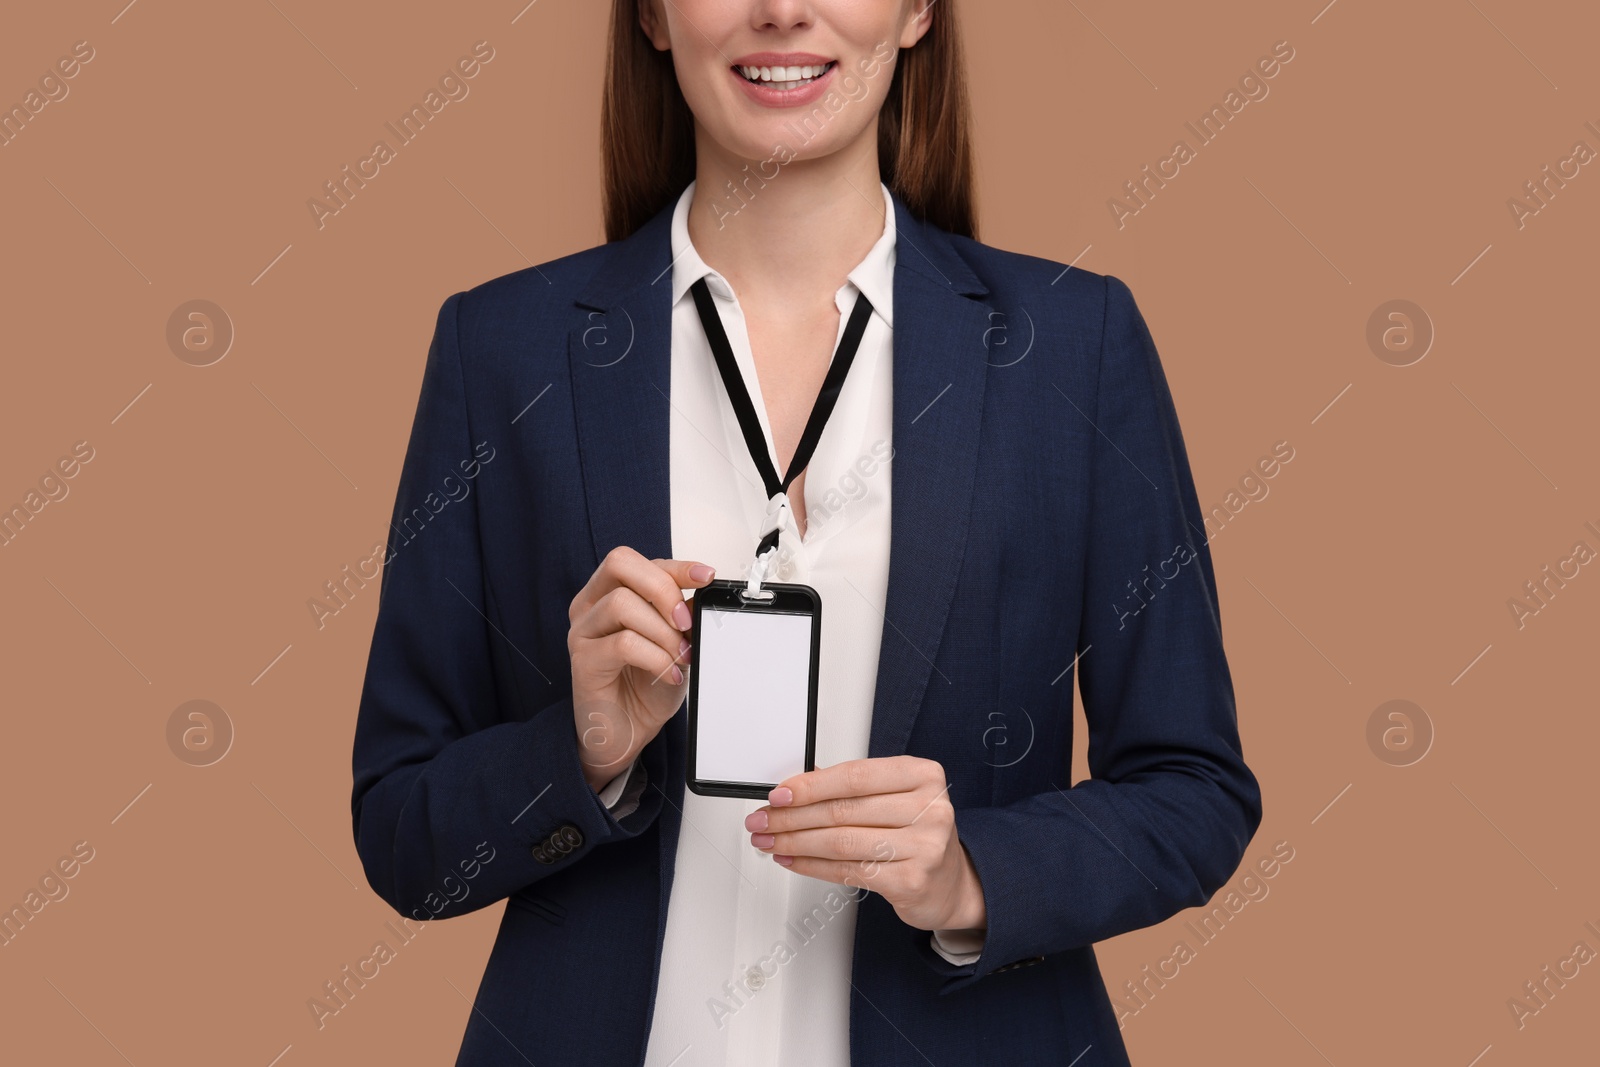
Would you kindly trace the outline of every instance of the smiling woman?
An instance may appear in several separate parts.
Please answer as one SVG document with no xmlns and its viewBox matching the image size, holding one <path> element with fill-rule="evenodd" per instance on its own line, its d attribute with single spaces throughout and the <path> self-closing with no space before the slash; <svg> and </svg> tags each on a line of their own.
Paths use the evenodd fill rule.
<svg viewBox="0 0 1600 1067">
<path fill-rule="evenodd" d="M 758 101 L 786 107 L 788 116 L 782 129 L 784 139 L 774 144 L 770 154 L 752 169 L 749 161 L 742 164 L 739 174 L 725 181 L 721 196 L 707 204 L 707 210 L 716 218 L 719 229 L 727 225 L 787 165 L 794 162 L 811 142 L 823 134 L 831 121 L 847 107 L 867 99 L 870 80 L 879 77 L 893 58 L 896 50 L 889 40 L 880 40 L 871 54 L 859 57 L 854 68 L 839 69 L 837 61 L 800 67 L 761 67 L 736 63 L 732 69 L 743 79 L 774 87 L 764 91 L 778 95 L 760 95 L 764 90 L 754 89 Z M 808 85 L 817 85 L 817 92 L 799 92 Z M 752 63 L 764 57 L 746 57 L 745 63 Z M 801 78 L 804 72 L 811 72 L 809 82 Z M 827 77 L 814 76 L 819 68 Z M 796 56 L 795 61 L 817 57 Z M 769 52 L 765 61 L 773 62 Z"/>
<path fill-rule="evenodd" d="M 798 32 L 747 31 L 743 41 L 764 45 L 773 38 L 841 40 L 846 29 L 857 32 L 852 52 L 765 48 L 755 52 L 730 39 L 710 48 L 694 28 L 705 23 L 697 4 L 626 1 L 613 3 L 605 91 L 602 101 L 602 154 L 606 235 L 612 242 L 630 235 L 674 199 L 695 176 L 700 156 L 719 151 L 720 138 L 733 138 L 737 150 L 712 171 L 719 180 L 701 182 L 702 196 L 739 180 L 746 164 L 798 150 L 834 116 L 850 110 L 863 113 L 834 143 L 858 142 L 864 129 L 873 126 L 883 180 L 921 216 L 949 231 L 976 237 L 966 76 L 955 7 L 946 0 L 931 6 L 940 15 L 919 21 L 919 38 L 908 42 L 900 30 L 909 20 L 883 18 L 884 10 L 911 12 L 922 0 L 828 5 L 828 16 L 789 16 Z M 742 96 L 760 105 L 768 101 L 746 94 L 734 69 L 740 61 L 754 64 L 762 53 L 798 54 L 836 64 L 818 99 L 779 98 L 765 115 L 746 115 L 708 144 L 695 131 Z M 750 14 L 742 4 L 734 7 L 746 20 L 782 23 L 785 18 Z M 669 19 L 679 24 L 663 37 Z"/>
<path fill-rule="evenodd" d="M 466 1025 L 457 1065 L 524 1062 L 663 1067 L 1128 1063 L 1093 944 L 1207 902 L 1231 877 L 1263 815 L 1259 786 L 1242 756 L 1209 547 L 1200 543 L 1135 626 L 1106 611 L 1139 568 L 1192 541 L 1203 519 L 1161 359 L 1129 288 L 1119 279 L 979 242 L 958 0 L 613 0 L 602 116 L 604 243 L 452 294 L 440 307 L 396 497 L 391 548 L 471 440 L 505 441 L 493 478 L 386 566 L 353 747 L 352 830 L 369 884 L 403 915 L 422 905 L 442 921 L 509 898 Z M 481 843 L 498 851 L 462 900 L 437 897 L 448 861 Z M 996 762 L 985 742 L 995 716 L 1027 711 L 1032 740 L 1021 757 Z M 1027 360 L 989 360 L 994 323 L 1027 319 L 1036 327 Z M 1074 750 L 1073 681 L 1083 696 L 1090 778 L 1061 789 Z M 706 617 L 734 613 L 762 636 L 723 656 Z M 588 359 L 591 334 L 630 337 L 626 358 Z M 721 694 L 716 716 L 691 716 L 708 690 Z M 547 391 L 536 425 L 517 420 Z"/>
</svg>

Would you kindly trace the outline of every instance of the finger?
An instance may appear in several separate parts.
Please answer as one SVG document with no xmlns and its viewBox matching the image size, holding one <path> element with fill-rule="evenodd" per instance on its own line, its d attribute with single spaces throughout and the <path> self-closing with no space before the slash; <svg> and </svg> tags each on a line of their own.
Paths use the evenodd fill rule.
<svg viewBox="0 0 1600 1067">
<path fill-rule="evenodd" d="M 627 586 L 655 607 L 670 625 L 681 632 L 690 631 L 692 624 L 692 613 L 682 591 L 682 586 L 695 587 L 705 583 L 688 578 L 689 568 L 706 565 L 674 560 L 644 560 L 640 557 L 628 563 L 625 577 Z"/>
<path fill-rule="evenodd" d="M 745 826 L 749 831 L 776 833 L 829 826 L 892 827 L 906 826 L 912 823 L 927 802 L 920 791 L 904 791 L 853 797 L 841 797 L 800 806 L 762 807 L 746 817 Z"/>
<path fill-rule="evenodd" d="M 885 889 L 892 885 L 891 876 L 897 873 L 892 864 L 875 864 L 832 860 L 803 856 L 793 856 L 774 853 L 773 859 L 794 873 L 855 890 L 880 893 L 886 897 Z"/>
<path fill-rule="evenodd" d="M 639 556 L 638 552 L 626 546 L 618 546 L 609 551 L 573 599 L 569 608 L 569 616 L 574 623 L 590 612 L 599 599 L 617 587 L 625 585 L 620 568 L 630 555 Z"/>
<path fill-rule="evenodd" d="M 701 587 L 709 583 L 715 577 L 715 571 L 711 566 L 697 561 L 655 558 L 650 561 L 658 567 L 666 571 L 679 589 L 692 589 Z"/>
<path fill-rule="evenodd" d="M 941 788 L 944 784 L 942 768 L 937 762 L 908 755 L 850 760 L 789 777 L 768 793 L 775 807 L 797 807 L 835 798 L 914 790 L 929 783 Z"/>
<path fill-rule="evenodd" d="M 682 630 L 688 629 L 687 614 L 675 615 L 675 606 L 683 601 L 682 588 L 697 588 L 709 581 L 714 574 L 707 565 L 696 561 L 650 560 L 629 546 L 618 546 L 609 552 L 574 600 L 569 613 L 574 621 L 588 613 L 598 600 L 613 589 L 620 587 L 630 588 L 655 605 L 665 619 Z M 702 575 L 697 579 L 690 571 Z"/>
<path fill-rule="evenodd" d="M 752 846 L 759 850 L 778 854 L 844 861 L 884 863 L 908 857 L 914 848 L 923 847 L 924 843 L 917 831 L 900 828 L 846 826 L 810 829 L 772 834 L 751 834 Z"/>
<path fill-rule="evenodd" d="M 601 598 L 590 612 L 573 625 L 572 633 L 579 638 L 595 639 L 625 629 L 631 629 L 656 644 L 674 658 L 687 662 L 687 655 L 679 653 L 686 640 L 684 634 L 664 619 L 654 606 L 628 587 L 618 587 Z"/>
<path fill-rule="evenodd" d="M 654 682 L 674 686 L 682 684 L 684 677 L 683 672 L 676 665 L 673 656 L 634 630 L 621 630 L 593 640 L 598 650 L 607 661 L 618 666 L 632 666 L 650 675 Z"/>
</svg>

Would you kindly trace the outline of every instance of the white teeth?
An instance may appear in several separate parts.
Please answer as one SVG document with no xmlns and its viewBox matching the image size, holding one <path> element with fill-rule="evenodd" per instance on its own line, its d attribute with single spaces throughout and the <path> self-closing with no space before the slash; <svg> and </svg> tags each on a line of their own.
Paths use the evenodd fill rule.
<svg viewBox="0 0 1600 1067">
<path fill-rule="evenodd" d="M 738 68 L 748 80 L 770 84 L 775 88 L 784 89 L 792 89 L 823 75 L 829 69 L 827 64 L 816 65 L 783 67 L 762 67 L 742 66 Z"/>
</svg>

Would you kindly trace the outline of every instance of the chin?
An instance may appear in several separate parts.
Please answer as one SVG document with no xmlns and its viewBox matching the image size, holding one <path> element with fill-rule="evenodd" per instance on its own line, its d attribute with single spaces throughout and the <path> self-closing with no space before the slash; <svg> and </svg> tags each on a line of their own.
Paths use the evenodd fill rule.
<svg viewBox="0 0 1600 1067">
<path fill-rule="evenodd" d="M 819 138 L 802 151 L 795 146 L 800 136 L 781 121 L 768 120 L 764 122 L 742 124 L 736 132 L 719 136 L 713 134 L 713 139 L 726 151 L 738 158 L 751 161 L 751 170 L 758 170 L 757 163 L 764 164 L 760 169 L 763 174 L 769 176 L 777 171 L 784 161 L 816 154 Z"/>
<path fill-rule="evenodd" d="M 836 118 L 821 130 L 804 121 L 811 111 L 804 109 L 768 118 L 761 122 L 742 124 L 732 142 L 724 140 L 718 143 L 728 144 L 746 158 L 761 161 L 772 160 L 765 170 L 769 175 L 779 168 L 793 163 L 818 159 L 831 155 L 850 142 L 861 131 L 843 129 Z"/>
</svg>

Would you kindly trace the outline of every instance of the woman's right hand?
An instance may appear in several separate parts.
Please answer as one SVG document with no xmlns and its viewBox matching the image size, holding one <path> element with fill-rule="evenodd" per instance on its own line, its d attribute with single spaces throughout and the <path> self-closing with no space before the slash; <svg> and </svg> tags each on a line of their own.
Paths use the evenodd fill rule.
<svg viewBox="0 0 1600 1067">
<path fill-rule="evenodd" d="M 705 586 L 715 574 L 711 567 L 691 561 L 649 559 L 626 545 L 611 550 L 570 604 L 568 645 L 571 662 L 574 719 L 584 777 L 597 792 L 623 771 L 680 707 L 687 692 L 683 668 L 690 660 L 687 636 L 692 616 L 681 589 Z"/>
</svg>

